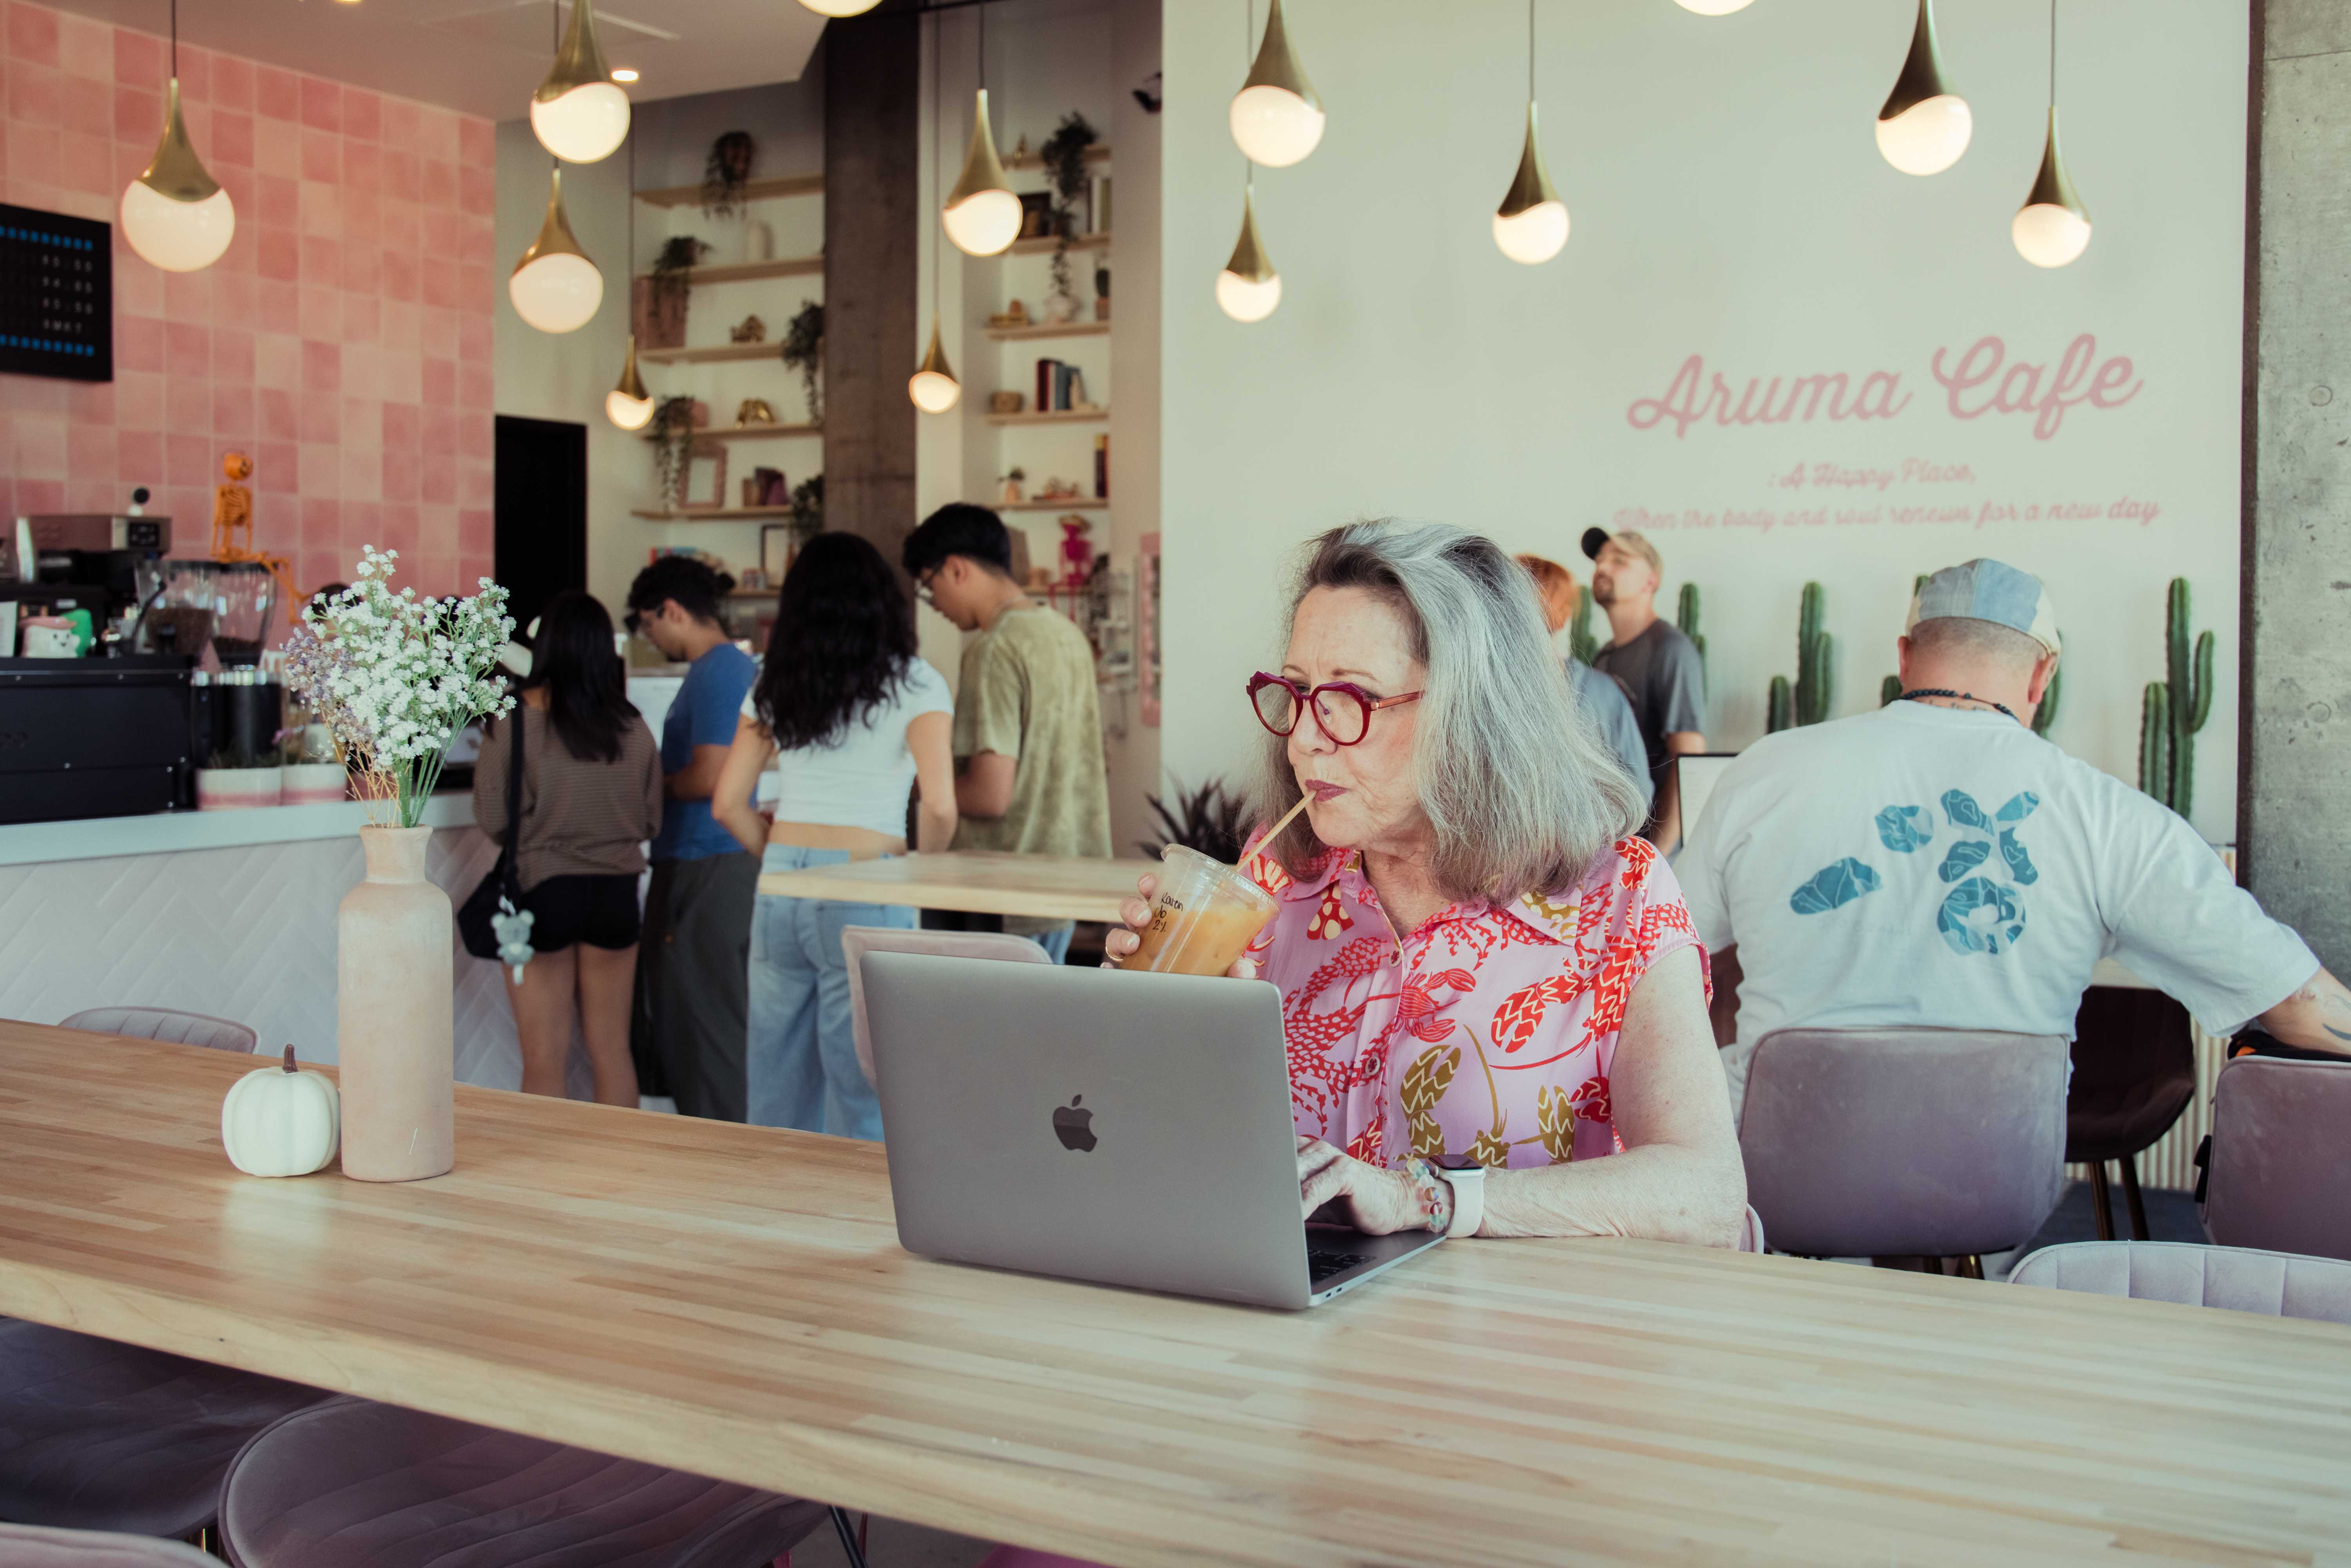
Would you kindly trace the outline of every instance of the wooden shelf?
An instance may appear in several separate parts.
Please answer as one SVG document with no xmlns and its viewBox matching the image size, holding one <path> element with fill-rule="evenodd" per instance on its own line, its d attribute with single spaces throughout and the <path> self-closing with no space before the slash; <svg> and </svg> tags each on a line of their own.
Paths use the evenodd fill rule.
<svg viewBox="0 0 2351 1568">
<path fill-rule="evenodd" d="M 686 269 L 682 276 L 690 286 L 747 281 L 794 276 L 822 275 L 825 258 L 820 254 L 816 256 L 777 259 L 760 262 L 701 266 Z M 640 273 L 639 277 L 650 279 L 653 274 Z"/>
<path fill-rule="evenodd" d="M 1109 321 L 1081 320 L 1065 323 L 1043 323 L 1014 328 L 987 328 L 987 338 L 998 341 L 1018 341 L 1065 338 L 1107 336 L 1112 329 Z"/>
<path fill-rule="evenodd" d="M 776 588 L 756 589 L 747 589 L 737 588 L 725 596 L 731 601 L 767 600 L 776 598 L 779 591 Z"/>
<path fill-rule="evenodd" d="M 1008 170 L 1040 169 L 1043 166 L 1040 153 L 1033 152 L 1023 154 L 1003 156 L 1002 166 Z M 1107 144 L 1098 143 L 1087 147 L 1082 160 L 1089 164 L 1111 162 L 1111 149 Z M 698 201 L 699 187 L 695 187 L 695 197 Z"/>
<path fill-rule="evenodd" d="M 791 517 L 793 508 L 786 507 L 734 507 L 723 508 L 695 507 L 664 510 L 634 509 L 632 515 L 641 519 L 678 522 L 697 521 L 733 521 Z"/>
<path fill-rule="evenodd" d="M 1033 412 L 1008 414 L 988 414 L 986 419 L 993 426 L 1106 422 L 1110 415 L 1107 407 L 1087 410 L 1057 411 L 1040 413 Z"/>
<path fill-rule="evenodd" d="M 822 193 L 825 180 L 821 173 L 759 179 L 747 181 L 743 193 L 745 200 L 762 200 Z M 634 193 L 638 201 L 663 208 L 701 204 L 702 186 L 698 183 L 685 186 L 639 190 Z"/>
<path fill-rule="evenodd" d="M 695 439 L 726 441 L 768 438 L 820 436 L 823 427 L 818 423 L 768 424 L 702 429 L 695 432 Z"/>
<path fill-rule="evenodd" d="M 743 361 L 768 359 L 781 364 L 781 345 L 778 340 L 756 344 L 733 344 L 695 348 L 639 350 L 640 362 L 658 364 Z"/>
<path fill-rule="evenodd" d="M 1015 240 L 1004 254 L 1014 255 L 1050 254 L 1058 243 L 1053 235 Z M 1068 247 L 1072 251 L 1101 249 L 1110 245 L 1112 236 L 1105 231 L 1071 237 Z"/>
<path fill-rule="evenodd" d="M 1015 503 L 999 503 L 992 505 L 992 509 L 1001 512 L 1031 511 L 1050 511 L 1057 512 L 1109 510 L 1111 503 L 1108 498 L 1081 497 L 1061 497 L 1053 500 L 1031 499 Z"/>
</svg>

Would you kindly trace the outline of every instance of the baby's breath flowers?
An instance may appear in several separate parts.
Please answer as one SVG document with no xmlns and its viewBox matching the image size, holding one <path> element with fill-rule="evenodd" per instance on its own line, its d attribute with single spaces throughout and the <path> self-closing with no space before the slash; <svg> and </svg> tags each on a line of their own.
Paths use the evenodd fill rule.
<svg viewBox="0 0 2351 1568">
<path fill-rule="evenodd" d="M 496 672 L 496 659 L 513 630 L 505 588 L 484 577 L 475 597 L 419 598 L 413 589 L 392 589 L 397 554 L 365 546 L 350 588 L 304 611 L 303 623 L 287 643 L 287 685 L 331 728 L 340 754 L 380 826 L 418 826 L 455 734 L 476 718 L 507 713 L 514 703 Z"/>
</svg>

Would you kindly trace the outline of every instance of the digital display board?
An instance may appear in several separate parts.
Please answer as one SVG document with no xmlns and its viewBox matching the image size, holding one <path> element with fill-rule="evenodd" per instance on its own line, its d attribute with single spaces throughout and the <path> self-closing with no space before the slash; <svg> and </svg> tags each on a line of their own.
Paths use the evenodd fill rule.
<svg viewBox="0 0 2351 1568">
<path fill-rule="evenodd" d="M 97 382 L 111 382 L 111 225 L 0 204 L 0 372 Z"/>
</svg>

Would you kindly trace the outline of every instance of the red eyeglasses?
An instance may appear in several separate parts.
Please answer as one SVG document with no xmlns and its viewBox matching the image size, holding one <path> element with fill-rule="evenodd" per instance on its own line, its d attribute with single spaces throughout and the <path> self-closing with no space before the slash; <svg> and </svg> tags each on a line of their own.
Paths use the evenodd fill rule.
<svg viewBox="0 0 2351 1568">
<path fill-rule="evenodd" d="M 1382 699 L 1350 682 L 1330 682 L 1311 688 L 1279 674 L 1259 672 L 1247 685 L 1253 709 L 1264 727 L 1276 736 L 1288 737 L 1295 729 L 1301 709 L 1311 706 L 1318 727 L 1335 746 L 1353 746 L 1364 738 L 1373 712 L 1416 701 L 1424 695 L 1417 691 Z"/>
</svg>

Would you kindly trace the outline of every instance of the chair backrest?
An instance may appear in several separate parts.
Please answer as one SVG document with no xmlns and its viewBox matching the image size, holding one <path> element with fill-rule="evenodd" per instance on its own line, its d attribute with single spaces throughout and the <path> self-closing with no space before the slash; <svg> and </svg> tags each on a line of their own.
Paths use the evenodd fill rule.
<svg viewBox="0 0 2351 1568">
<path fill-rule="evenodd" d="M 1762 1220 L 1755 1209 L 1750 1205 L 1745 1210 L 1745 1221 L 1736 1250 L 1761 1254 L 1768 1250 Z"/>
<path fill-rule="evenodd" d="M 2248 1054 L 2225 1063 L 2215 1084 L 2204 1218 L 2207 1233 L 2215 1244 L 2351 1260 L 2351 1061 L 2305 1061 Z"/>
<path fill-rule="evenodd" d="M 182 1010 L 150 1007 L 89 1009 L 62 1019 L 60 1027 L 141 1039 L 183 1043 L 220 1051 L 251 1055 L 258 1047 L 258 1037 L 252 1029 L 233 1021 Z"/>
<path fill-rule="evenodd" d="M 853 1040 L 859 1063 L 869 1084 L 875 1082 L 872 1049 L 863 990 L 862 956 L 874 951 L 1049 964 L 1053 961 L 1040 944 L 1024 936 L 1005 933 L 908 930 L 883 927 L 849 926 L 843 929 L 842 939 L 851 994 Z"/>
<path fill-rule="evenodd" d="M 10 1568 L 222 1568 L 219 1560 L 186 1543 L 135 1535 L 0 1523 L 0 1563 Z"/>
<path fill-rule="evenodd" d="M 1923 1029 L 1775 1030 L 1757 1043 L 1750 1061 L 1740 1131 L 1751 1204 L 1771 1228 L 1772 1244 L 1782 1252 L 1816 1256 L 1964 1256 L 2014 1248 L 2032 1238 L 2063 1191 L 2067 1045 L 2060 1037 Z"/>
<path fill-rule="evenodd" d="M 2197 1244 L 2119 1240 L 2072 1243 L 2040 1249 L 2018 1263 L 2010 1277 L 2011 1283 L 2351 1324 L 2351 1262 L 2272 1251 Z"/>
</svg>

